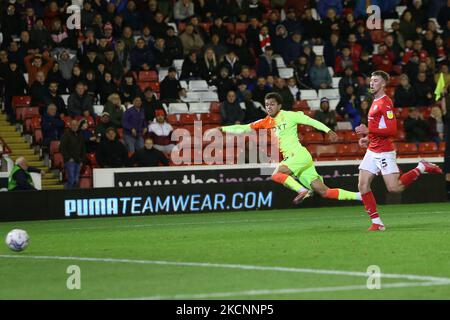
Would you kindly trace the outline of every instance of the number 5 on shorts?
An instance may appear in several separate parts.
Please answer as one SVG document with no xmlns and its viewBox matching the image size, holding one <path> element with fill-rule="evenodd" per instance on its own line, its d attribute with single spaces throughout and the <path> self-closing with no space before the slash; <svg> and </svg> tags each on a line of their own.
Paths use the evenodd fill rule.
<svg viewBox="0 0 450 320">
<path fill-rule="evenodd" d="M 382 159 L 381 162 L 382 167 L 385 168 L 387 165 L 386 159 Z"/>
</svg>

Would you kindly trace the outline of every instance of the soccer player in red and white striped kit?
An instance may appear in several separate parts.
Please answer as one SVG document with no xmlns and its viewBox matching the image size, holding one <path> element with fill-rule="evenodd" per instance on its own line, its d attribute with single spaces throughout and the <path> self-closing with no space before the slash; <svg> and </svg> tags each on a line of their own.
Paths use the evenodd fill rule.
<svg viewBox="0 0 450 320">
<path fill-rule="evenodd" d="M 377 211 L 376 201 L 372 192 L 370 186 L 375 176 L 381 172 L 388 191 L 398 193 L 403 191 L 423 174 L 430 173 L 441 174 L 442 170 L 436 165 L 423 160 L 418 163 L 417 167 L 401 175 L 396 162 L 396 154 L 393 139 L 396 135 L 397 131 L 397 124 L 392 101 L 385 93 L 385 87 L 389 80 L 389 76 L 386 72 L 378 70 L 372 73 L 370 83 L 370 89 L 374 99 L 369 111 L 368 118 L 368 126 L 362 124 L 355 128 L 356 133 L 364 136 L 359 141 L 360 146 L 368 149 L 359 167 L 359 183 L 358 187 L 366 210 L 372 221 L 369 231 L 384 231 L 385 227 Z"/>
</svg>

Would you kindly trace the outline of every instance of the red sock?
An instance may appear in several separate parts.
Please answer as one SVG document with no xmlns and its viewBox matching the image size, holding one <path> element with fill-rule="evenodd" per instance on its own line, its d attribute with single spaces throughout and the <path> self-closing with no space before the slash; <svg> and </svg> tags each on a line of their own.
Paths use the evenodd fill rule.
<svg viewBox="0 0 450 320">
<path fill-rule="evenodd" d="M 289 176 L 285 174 L 280 172 L 276 172 L 272 177 L 272 180 L 278 183 L 283 185 L 288 177 Z"/>
<path fill-rule="evenodd" d="M 420 173 L 419 169 L 415 168 L 402 175 L 399 179 L 402 184 L 406 187 L 407 187 L 415 181 L 417 180 L 421 173 Z"/>
<path fill-rule="evenodd" d="M 325 197 L 329 199 L 338 199 L 339 194 L 339 190 L 337 189 L 327 189 L 326 194 L 326 196 Z"/>
<path fill-rule="evenodd" d="M 365 208 L 367 213 L 371 219 L 379 218 L 379 216 L 377 212 L 376 203 L 376 201 L 371 191 L 361 195 L 363 204 L 364 204 Z"/>
</svg>

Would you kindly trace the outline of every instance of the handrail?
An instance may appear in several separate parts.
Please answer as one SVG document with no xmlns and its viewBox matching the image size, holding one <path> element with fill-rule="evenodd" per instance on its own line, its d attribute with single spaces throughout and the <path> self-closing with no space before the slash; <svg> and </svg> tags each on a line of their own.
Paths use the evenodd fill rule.
<svg viewBox="0 0 450 320">
<path fill-rule="evenodd" d="M 11 149 L 9 147 L 3 139 L 4 138 L 0 137 L 0 142 L 3 148 L 3 154 L 9 154 L 11 153 Z"/>
</svg>

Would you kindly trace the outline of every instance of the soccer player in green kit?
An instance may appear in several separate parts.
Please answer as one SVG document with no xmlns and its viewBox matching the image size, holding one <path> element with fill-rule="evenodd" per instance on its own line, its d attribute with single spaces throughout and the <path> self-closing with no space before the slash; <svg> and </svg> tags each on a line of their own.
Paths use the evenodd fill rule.
<svg viewBox="0 0 450 320">
<path fill-rule="evenodd" d="M 282 99 L 280 95 L 276 93 L 268 93 L 265 97 L 265 108 L 267 113 L 267 117 L 249 124 L 243 125 L 234 125 L 221 127 L 221 131 L 235 134 L 239 134 L 249 132 L 260 129 L 271 129 L 278 139 L 279 148 L 283 156 L 283 160 L 279 165 L 272 175 L 272 180 L 298 193 L 293 202 L 297 204 L 301 202 L 312 195 L 314 191 L 324 198 L 343 200 L 357 200 L 361 201 L 361 196 L 359 192 L 352 192 L 341 189 L 331 189 L 324 184 L 323 179 L 317 172 L 314 165 L 312 157 L 306 148 L 300 144 L 297 131 L 297 125 L 306 125 L 314 127 L 316 129 L 327 133 L 332 141 L 336 141 L 337 137 L 336 133 L 322 123 L 307 116 L 302 112 L 294 112 L 281 110 L 282 104 Z"/>
</svg>

